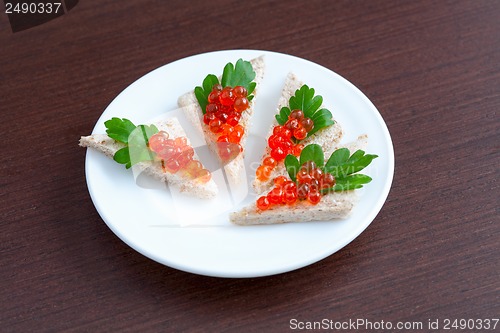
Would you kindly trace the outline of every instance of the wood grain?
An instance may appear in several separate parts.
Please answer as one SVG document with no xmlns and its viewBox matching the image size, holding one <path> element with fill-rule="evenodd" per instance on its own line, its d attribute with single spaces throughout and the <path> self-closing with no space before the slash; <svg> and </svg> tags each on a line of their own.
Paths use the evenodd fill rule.
<svg viewBox="0 0 500 333">
<path fill-rule="evenodd" d="M 462 318 L 498 318 L 500 311 L 498 190 L 500 81 L 500 3 L 496 1 L 296 1 L 267 3 L 259 0 L 237 5 L 227 0 L 191 1 L 119 1 L 81 1 L 68 14 L 35 28 L 12 34 L 6 14 L 0 14 L 0 90 L 2 162 L 0 166 L 0 328 L 4 332 L 51 331 L 288 332 L 291 318 L 306 321 L 329 319 L 336 321 L 364 318 L 374 321 L 419 321 L 426 324 L 429 319 Z M 97 118 L 116 95 L 137 78 L 162 65 L 186 56 L 216 50 L 240 48 L 271 50 L 296 55 L 330 68 L 358 86 L 375 104 L 386 121 L 394 141 L 396 164 L 393 186 L 385 206 L 370 227 L 347 247 L 318 263 L 293 272 L 265 278 L 245 279 L 218 279 L 184 273 L 153 262 L 126 246 L 103 223 L 89 199 L 84 176 L 84 150 L 77 146 L 78 136 L 91 132 Z"/>
</svg>

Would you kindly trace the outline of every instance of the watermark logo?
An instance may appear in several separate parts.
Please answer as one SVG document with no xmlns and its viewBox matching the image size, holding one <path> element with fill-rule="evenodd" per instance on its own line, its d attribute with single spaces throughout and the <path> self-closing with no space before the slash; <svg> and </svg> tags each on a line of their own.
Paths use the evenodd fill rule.
<svg viewBox="0 0 500 333">
<path fill-rule="evenodd" d="M 31 0 L 4 0 L 5 12 L 8 16 L 12 32 L 17 32 L 32 28 L 52 20 L 63 15 L 68 12 L 77 5 L 78 0 L 61 0 L 57 1 Z"/>
<path fill-rule="evenodd" d="M 179 123 L 183 130 L 189 138 L 189 145 L 194 148 L 197 156 L 204 163 L 203 167 L 210 171 L 211 177 L 218 191 L 216 197 L 209 200 L 203 198 L 199 198 L 191 193 L 184 193 L 181 186 L 170 186 L 148 176 L 140 162 L 151 160 L 146 137 L 139 126 L 129 135 L 129 155 L 132 166 L 130 167 L 136 184 L 145 195 L 151 194 L 151 200 L 161 200 L 161 204 L 157 205 L 162 211 L 158 213 L 164 216 L 161 224 L 154 224 L 155 227 L 224 227 L 226 219 L 222 217 L 246 200 L 250 201 L 255 200 L 255 195 L 251 189 L 251 184 L 247 181 L 255 174 L 255 170 L 241 154 L 232 155 L 227 159 L 221 160 L 214 158 L 214 154 L 201 129 L 201 122 L 192 123 L 191 119 L 187 119 L 182 109 L 173 109 L 142 123 L 158 125 L 158 130 L 162 130 L 167 122 L 174 120 Z M 229 177 L 227 167 L 235 162 L 240 169 L 240 178 L 236 180 Z M 251 143 L 257 141 L 264 143 L 266 139 L 250 134 L 247 140 Z M 251 153 L 254 158 L 260 154 L 251 147 L 247 147 L 247 153 Z"/>
</svg>

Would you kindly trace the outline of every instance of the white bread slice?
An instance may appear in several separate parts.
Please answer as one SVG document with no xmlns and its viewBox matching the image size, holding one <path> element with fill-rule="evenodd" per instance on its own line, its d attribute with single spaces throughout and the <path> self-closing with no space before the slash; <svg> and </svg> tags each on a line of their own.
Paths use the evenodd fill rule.
<svg viewBox="0 0 500 333">
<path fill-rule="evenodd" d="M 342 129 L 339 123 L 335 120 L 335 124 L 326 128 L 320 130 L 313 135 L 300 142 L 305 145 L 316 143 L 322 146 L 323 151 L 328 151 L 337 144 L 339 143 L 343 135 Z M 286 79 L 277 107 L 277 112 L 278 114 L 282 107 L 288 106 L 289 100 L 295 93 L 299 89 L 305 84 L 298 79 L 296 75 L 292 73 L 289 73 Z M 287 174 L 283 163 L 279 163 L 272 171 L 269 181 L 262 182 L 255 177 L 253 184 L 253 188 L 257 194 L 264 192 L 272 186 L 272 180 L 279 175 Z M 266 137 L 266 141 L 272 134 L 274 127 L 279 124 L 275 118 Z M 261 161 L 270 154 L 270 149 L 267 145 Z M 320 106 L 321 109 L 324 106 Z"/>
<path fill-rule="evenodd" d="M 178 98 L 178 104 L 183 110 L 186 117 L 200 132 L 204 134 L 205 139 L 210 150 L 219 158 L 216 141 L 218 136 L 212 132 L 202 122 L 203 113 L 194 93 L 194 89 Z M 244 150 L 248 135 L 250 122 L 260 86 L 264 76 L 265 66 L 263 56 L 250 60 L 250 62 L 256 75 L 254 80 L 256 87 L 253 92 L 254 98 L 250 101 L 248 109 L 242 113 L 239 123 L 245 128 L 245 132 L 241 139 L 240 143 Z M 230 184 L 237 185 L 245 178 L 244 172 L 244 151 L 235 158 L 224 166 L 224 169 Z"/>
<path fill-rule="evenodd" d="M 302 201 L 293 206 L 277 206 L 264 211 L 257 209 L 255 202 L 249 205 L 236 212 L 230 213 L 230 221 L 235 224 L 240 225 L 255 225 L 276 224 L 294 222 L 322 221 L 347 217 L 351 211 L 356 201 L 356 192 L 352 191 L 339 192 L 331 193 L 322 197 L 321 201 L 316 205 L 309 204 L 307 201 Z"/>
<path fill-rule="evenodd" d="M 217 186 L 212 178 L 206 183 L 202 183 L 196 180 L 189 179 L 185 177 L 179 172 L 174 174 L 164 171 L 160 163 L 151 161 L 144 161 L 133 166 L 137 167 L 140 173 L 143 172 L 159 180 L 179 189 L 179 191 L 197 197 L 206 199 L 215 197 L 218 191 Z M 88 136 L 82 136 L 79 142 L 80 147 L 89 147 L 97 150 L 112 158 L 117 151 L 126 145 L 115 140 L 104 134 L 95 134 Z M 188 138 L 188 144 L 190 144 L 189 139 L 180 124 L 176 117 L 155 124 L 159 130 L 168 132 L 171 138 L 184 137 Z M 195 152 L 194 159 L 199 160 Z"/>
<path fill-rule="evenodd" d="M 357 200 L 357 196 L 354 190 L 338 192 L 330 193 L 322 197 L 320 203 L 313 205 L 305 201 L 300 201 L 292 206 L 281 205 L 272 207 L 266 211 L 262 211 L 257 208 L 255 201 L 239 210 L 230 214 L 230 221 L 235 224 L 240 225 L 254 225 L 275 224 L 293 222 L 322 221 L 348 217 Z M 367 142 L 367 135 L 362 135 L 358 137 L 357 141 L 341 146 L 332 147 L 329 151 L 325 152 L 325 156 L 330 156 L 334 150 L 344 147 L 349 149 L 351 153 L 359 149 L 365 149 Z M 268 191 L 261 195 L 267 195 Z"/>
</svg>

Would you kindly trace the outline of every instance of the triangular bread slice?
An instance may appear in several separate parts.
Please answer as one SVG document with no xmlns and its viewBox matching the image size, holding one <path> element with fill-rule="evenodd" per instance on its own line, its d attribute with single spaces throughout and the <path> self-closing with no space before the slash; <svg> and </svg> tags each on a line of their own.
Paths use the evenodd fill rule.
<svg viewBox="0 0 500 333">
<path fill-rule="evenodd" d="M 313 205 L 304 200 L 299 202 L 292 206 L 276 206 L 264 211 L 259 210 L 256 205 L 255 201 L 237 211 L 230 214 L 230 221 L 235 224 L 240 225 L 255 225 L 274 224 L 294 222 L 322 221 L 342 218 L 346 218 L 351 212 L 357 200 L 357 196 L 355 190 L 330 193 L 322 197 L 320 203 Z M 367 135 L 361 135 L 356 141 L 346 145 L 331 147 L 329 151 L 325 151 L 325 156 L 329 156 L 335 150 L 343 147 L 348 148 L 351 153 L 359 149 L 364 149 L 367 145 Z M 287 172 L 283 169 L 283 176 Z M 267 195 L 268 191 L 261 195 Z"/>
<path fill-rule="evenodd" d="M 218 191 L 217 186 L 212 178 L 207 183 L 202 183 L 195 179 L 190 179 L 184 176 L 180 172 L 173 174 L 163 170 L 160 162 L 146 161 L 135 164 L 132 168 L 138 168 L 139 173 L 143 172 L 159 180 L 179 189 L 179 191 L 200 198 L 211 198 L 215 197 Z M 89 147 L 97 150 L 112 158 L 117 151 L 126 145 L 115 140 L 104 134 L 95 134 L 88 136 L 82 136 L 78 144 L 83 147 Z M 190 145 L 189 139 L 179 122 L 177 118 L 172 118 L 155 124 L 159 130 L 168 132 L 171 138 L 186 137 L 188 141 L 188 145 Z M 193 159 L 200 160 L 195 152 Z"/>
<path fill-rule="evenodd" d="M 320 145 L 324 151 L 329 151 L 334 146 L 339 143 L 343 135 L 343 132 L 340 124 L 336 120 L 333 125 L 320 130 L 309 137 L 301 141 L 301 144 L 307 145 L 315 143 Z M 289 73 L 286 78 L 277 107 L 277 112 L 278 114 L 282 107 L 288 106 L 290 97 L 292 97 L 298 89 L 299 89 L 305 84 L 293 73 Z M 261 193 L 269 189 L 273 184 L 272 180 L 279 175 L 286 174 L 284 163 L 281 162 L 274 168 L 268 181 L 263 182 L 256 178 L 254 179 L 253 186 L 254 189 L 257 194 Z M 266 142 L 272 134 L 274 127 L 278 125 L 277 119 L 274 119 L 266 137 Z M 270 149 L 267 145 L 260 163 L 265 157 L 269 156 Z M 320 106 L 321 109 L 324 106 Z"/>
<path fill-rule="evenodd" d="M 217 135 L 211 132 L 202 122 L 203 113 L 195 95 L 193 90 L 179 97 L 178 104 L 183 110 L 186 117 L 204 136 L 210 150 L 217 156 L 219 156 L 217 150 Z M 264 57 L 263 56 L 250 60 L 250 62 L 256 75 L 254 80 L 256 87 L 252 94 L 255 97 L 250 101 L 248 109 L 243 112 L 239 122 L 239 124 L 245 128 L 245 132 L 241 139 L 240 144 L 244 150 L 249 131 L 249 127 L 260 85 L 264 77 L 265 68 Z M 244 170 L 244 151 L 224 166 L 224 169 L 230 184 L 237 185 L 245 178 Z"/>
</svg>

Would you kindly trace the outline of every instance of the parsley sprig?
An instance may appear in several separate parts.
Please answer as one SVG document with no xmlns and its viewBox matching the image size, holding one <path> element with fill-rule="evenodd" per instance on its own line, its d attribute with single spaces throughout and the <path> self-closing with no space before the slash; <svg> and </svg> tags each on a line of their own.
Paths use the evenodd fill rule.
<svg viewBox="0 0 500 333">
<path fill-rule="evenodd" d="M 364 184 L 371 182 L 372 178 L 366 175 L 356 173 L 367 167 L 378 155 L 367 154 L 362 150 L 358 150 L 351 155 L 347 148 L 341 148 L 333 152 L 325 163 L 324 153 L 320 145 L 316 144 L 310 144 L 303 148 L 299 159 L 293 155 L 288 155 L 284 161 L 287 172 L 292 180 L 296 182 L 296 177 L 301 165 L 308 161 L 313 161 L 323 172 L 327 172 L 331 174 L 335 177 L 336 181 L 335 185 L 328 189 L 323 190 L 326 194 L 330 191 L 344 191 L 362 188 Z"/>
<path fill-rule="evenodd" d="M 329 110 L 325 108 L 320 108 L 323 102 L 323 97 L 319 95 L 315 95 L 315 90 L 304 84 L 300 89 L 297 89 L 294 95 L 289 100 L 289 105 L 281 108 L 279 114 L 275 115 L 276 119 L 280 125 L 284 125 L 292 111 L 293 110 L 298 109 L 303 111 L 305 117 L 309 118 L 313 121 L 314 125 L 313 129 L 308 134 L 309 137 L 319 130 L 335 123 Z"/>
<path fill-rule="evenodd" d="M 253 95 L 250 94 L 254 91 L 257 83 L 253 81 L 256 75 L 250 62 L 239 59 L 234 67 L 232 63 L 225 64 L 227 65 L 224 67 L 223 74 L 221 80 L 221 85 L 224 87 L 230 86 L 228 87 L 242 86 L 246 88 L 248 95 L 248 99 L 249 101 L 253 99 Z"/>
<path fill-rule="evenodd" d="M 158 132 L 158 128 L 153 125 L 135 125 L 129 120 L 124 118 L 122 119 L 115 117 L 105 122 L 106 132 L 109 137 L 119 142 L 126 144 L 126 147 L 120 149 L 114 154 L 113 159 L 120 164 L 124 164 L 127 169 L 140 162 L 154 160 L 154 154 L 148 147 L 149 138 Z"/>
<path fill-rule="evenodd" d="M 224 87 L 231 86 L 229 87 L 241 86 L 245 87 L 248 93 L 247 99 L 250 101 L 255 97 L 252 94 L 256 87 L 256 82 L 252 81 L 255 79 L 256 74 L 250 62 L 239 59 L 234 66 L 232 63 L 226 64 L 223 70 L 223 74 L 220 83 L 217 76 L 213 74 L 207 75 L 203 81 L 202 86 L 195 87 L 194 92 L 200 106 L 204 115 L 208 104 L 208 97 L 212 89 L 215 84 L 220 84 Z"/>
</svg>

